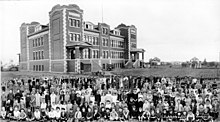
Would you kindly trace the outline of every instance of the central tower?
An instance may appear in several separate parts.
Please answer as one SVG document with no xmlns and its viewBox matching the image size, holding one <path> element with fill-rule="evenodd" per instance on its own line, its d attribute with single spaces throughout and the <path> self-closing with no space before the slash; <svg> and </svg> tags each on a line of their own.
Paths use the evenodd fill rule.
<svg viewBox="0 0 220 122">
<path fill-rule="evenodd" d="M 81 10 L 78 5 L 73 4 L 71 4 L 67 6 L 65 5 L 62 6 L 58 5 L 54 6 L 50 12 L 49 13 L 50 22 L 49 23 L 49 43 L 50 67 L 50 71 L 67 72 L 79 72 L 80 70 L 80 63 L 79 58 L 81 54 L 80 53 L 80 47 L 76 44 L 83 41 L 83 10 Z"/>
</svg>

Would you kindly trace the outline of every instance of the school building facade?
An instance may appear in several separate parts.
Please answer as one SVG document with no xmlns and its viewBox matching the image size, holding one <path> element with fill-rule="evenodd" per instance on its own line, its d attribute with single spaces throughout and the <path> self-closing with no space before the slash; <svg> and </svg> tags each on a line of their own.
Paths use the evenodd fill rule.
<svg viewBox="0 0 220 122">
<path fill-rule="evenodd" d="M 49 13 L 49 24 L 43 25 L 37 22 L 23 23 L 20 28 L 20 45 L 21 51 L 19 59 L 19 68 L 21 71 L 54 72 L 58 72 L 62 73 L 73 72 L 79 73 L 80 72 L 95 72 L 99 70 L 106 70 L 110 67 L 117 68 L 121 68 L 125 67 L 129 68 L 134 67 L 142 67 L 144 63 L 144 49 L 137 48 L 137 29 L 134 25 L 128 26 L 124 24 L 120 24 L 115 28 L 111 30 L 109 25 L 104 23 L 99 23 L 96 25 L 91 22 L 84 21 L 83 16 L 83 10 L 78 6 L 74 4 L 68 5 L 55 5 Z M 142 59 L 139 59 L 139 55 L 141 55 Z"/>
</svg>

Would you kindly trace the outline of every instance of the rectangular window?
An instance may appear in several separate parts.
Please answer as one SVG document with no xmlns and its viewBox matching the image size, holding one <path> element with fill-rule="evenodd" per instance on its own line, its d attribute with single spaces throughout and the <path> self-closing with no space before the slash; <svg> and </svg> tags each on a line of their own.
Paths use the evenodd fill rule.
<svg viewBox="0 0 220 122">
<path fill-rule="evenodd" d="M 33 60 L 35 60 L 35 52 L 33 52 Z"/>
<path fill-rule="evenodd" d="M 92 43 L 92 36 L 89 36 L 89 42 Z"/>
<path fill-rule="evenodd" d="M 44 71 L 44 65 L 42 65 L 42 71 Z"/>
<path fill-rule="evenodd" d="M 39 61 L 41 58 L 41 51 L 38 52 L 39 56 Z"/>
<path fill-rule="evenodd" d="M 35 71 L 35 65 L 33 65 L 33 71 Z"/>
<path fill-rule="evenodd" d="M 93 57 L 94 59 L 96 54 L 95 50 L 93 50 L 93 51 L 93 55 L 92 53 Z"/>
<path fill-rule="evenodd" d="M 41 37 L 41 45 L 45 44 L 44 43 L 43 37 Z"/>
<path fill-rule="evenodd" d="M 38 46 L 41 46 L 40 38 L 38 38 Z"/>
<path fill-rule="evenodd" d="M 71 18 L 69 18 L 69 26 L 71 27 L 75 27 L 79 28 L 80 26 L 80 20 Z"/>
<path fill-rule="evenodd" d="M 130 35 L 132 39 L 136 39 L 136 35 L 134 34 L 132 34 Z"/>
<path fill-rule="evenodd" d="M 70 39 L 70 41 L 80 41 L 80 34 L 73 33 L 69 33 Z"/>
<path fill-rule="evenodd" d="M 44 58 L 44 51 L 41 51 L 41 54 L 43 60 Z"/>
<path fill-rule="evenodd" d="M 86 60 L 88 57 L 88 49 L 84 49 L 83 52 L 83 53 L 84 56 L 83 56 Z"/>
<path fill-rule="evenodd" d="M 93 37 L 93 45 L 96 45 L 96 37 Z"/>
<path fill-rule="evenodd" d="M 103 58 L 105 58 L 105 51 L 103 51 L 102 56 L 103 54 Z"/>
<path fill-rule="evenodd" d="M 34 48 L 35 46 L 35 40 L 34 39 L 32 40 L 33 46 Z"/>
<path fill-rule="evenodd" d="M 38 52 L 35 52 L 35 57 L 36 55 L 35 59 L 38 60 Z"/>
<path fill-rule="evenodd" d="M 38 65 L 36 65 L 36 71 L 38 71 Z"/>
<path fill-rule="evenodd" d="M 100 53 L 99 55 L 100 51 L 98 49 L 97 51 L 97 57 L 98 59 L 100 57 Z"/>
<path fill-rule="evenodd" d="M 103 34 L 107 35 L 108 33 L 108 28 L 102 28 L 102 34 Z"/>
<path fill-rule="evenodd" d="M 106 58 L 108 58 L 108 51 L 106 51 Z"/>
<path fill-rule="evenodd" d="M 105 46 L 105 38 L 103 38 L 102 41 L 102 45 Z"/>
<path fill-rule="evenodd" d="M 41 71 L 41 65 L 39 65 L 39 71 Z"/>
<path fill-rule="evenodd" d="M 38 46 L 37 39 L 35 39 L 35 47 L 37 47 Z"/>
<path fill-rule="evenodd" d="M 105 44 L 106 42 L 105 46 L 108 46 L 108 39 L 106 39 L 106 41 Z"/>
<path fill-rule="evenodd" d="M 84 41 L 86 41 L 86 35 L 84 35 Z"/>
<path fill-rule="evenodd" d="M 96 45 L 99 45 L 99 40 L 97 36 L 96 39 Z"/>
</svg>

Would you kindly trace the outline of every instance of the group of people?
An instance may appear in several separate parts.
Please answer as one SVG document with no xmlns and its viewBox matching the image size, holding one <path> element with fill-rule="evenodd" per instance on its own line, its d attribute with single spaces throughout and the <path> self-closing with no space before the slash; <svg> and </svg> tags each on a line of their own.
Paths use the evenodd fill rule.
<svg viewBox="0 0 220 122">
<path fill-rule="evenodd" d="M 41 76 L 43 77 L 19 78 L 15 78 L 3 83 L 1 98 L 2 102 L 1 111 L 1 118 L 3 119 L 19 121 L 34 121 L 67 122 L 101 121 L 138 121 L 161 122 L 173 121 L 184 122 L 210 122 L 219 120 L 220 102 L 219 87 L 215 79 L 210 81 L 203 78 L 183 77 L 176 77 L 172 78 L 168 77 L 145 77 L 123 76 L 97 77 L 49 77 Z"/>
</svg>

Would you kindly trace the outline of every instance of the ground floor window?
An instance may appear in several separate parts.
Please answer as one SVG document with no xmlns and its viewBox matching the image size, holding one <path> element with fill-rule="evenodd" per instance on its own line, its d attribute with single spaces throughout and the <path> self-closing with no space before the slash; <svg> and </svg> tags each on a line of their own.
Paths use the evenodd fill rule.
<svg viewBox="0 0 220 122">
<path fill-rule="evenodd" d="M 33 65 L 33 71 L 44 71 L 44 65 Z"/>
</svg>

